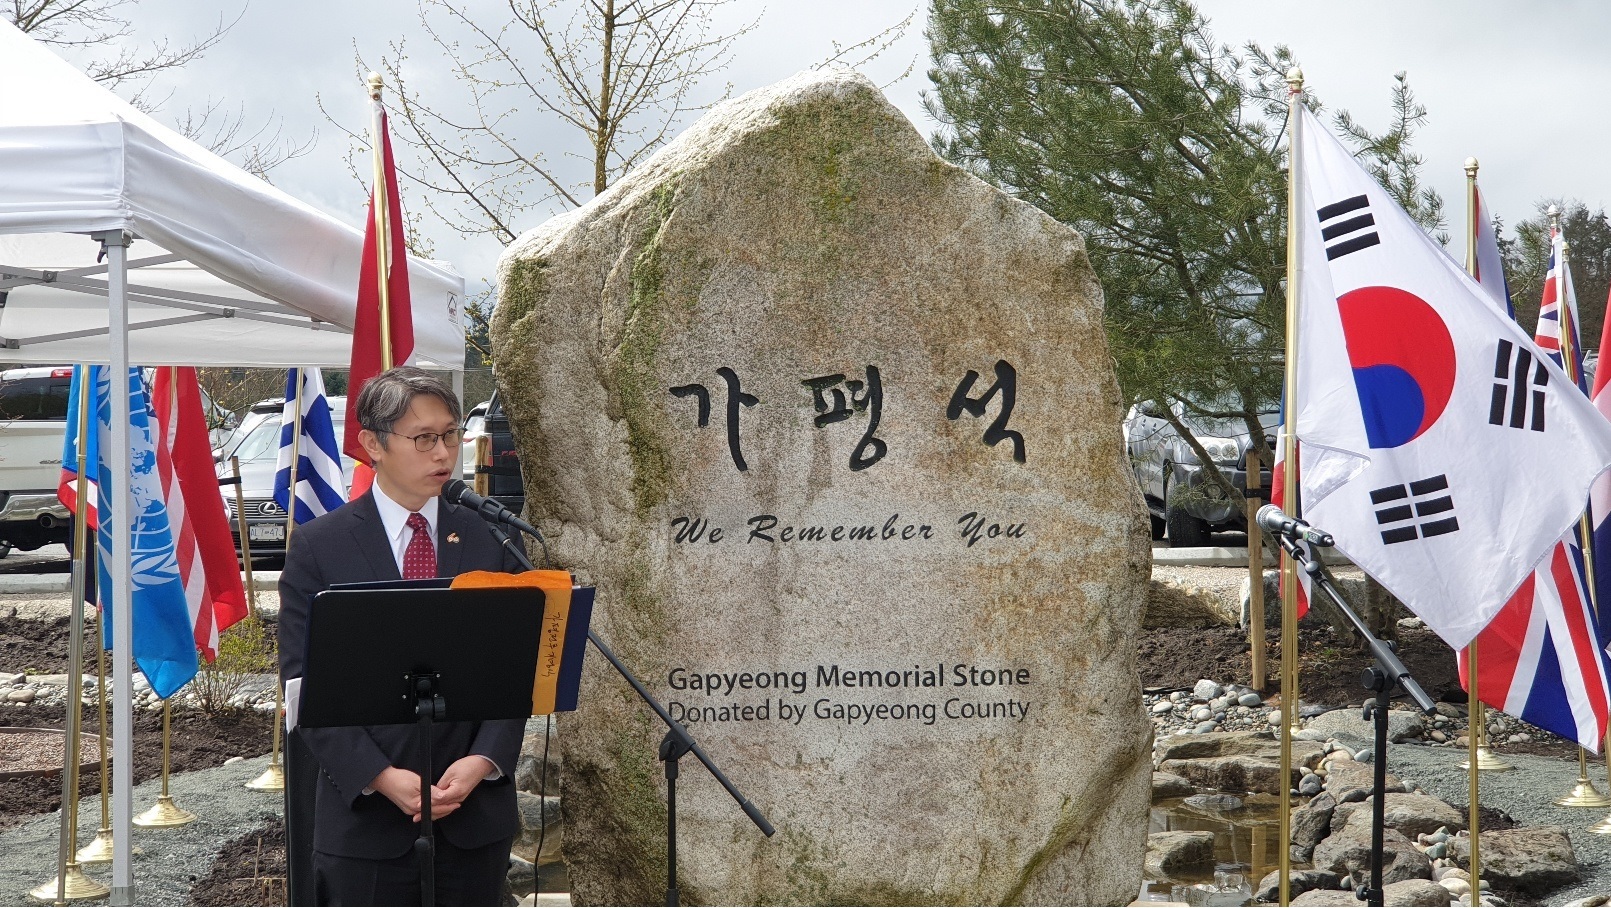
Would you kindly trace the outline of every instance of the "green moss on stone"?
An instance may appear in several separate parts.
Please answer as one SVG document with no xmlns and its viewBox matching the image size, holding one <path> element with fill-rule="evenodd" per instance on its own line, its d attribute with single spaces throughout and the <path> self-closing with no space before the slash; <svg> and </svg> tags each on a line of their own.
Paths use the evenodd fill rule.
<svg viewBox="0 0 1611 908">
<path fill-rule="evenodd" d="M 669 457 L 656 425 L 660 410 L 654 364 L 666 329 L 664 291 L 666 271 L 662 247 L 662 233 L 675 209 L 676 184 L 674 179 L 655 189 L 649 223 L 642 230 L 630 274 L 630 294 L 616 369 L 616 382 L 628 433 L 629 456 L 632 464 L 632 490 L 637 518 L 646 520 L 653 508 L 665 500 L 671 484 Z"/>
</svg>

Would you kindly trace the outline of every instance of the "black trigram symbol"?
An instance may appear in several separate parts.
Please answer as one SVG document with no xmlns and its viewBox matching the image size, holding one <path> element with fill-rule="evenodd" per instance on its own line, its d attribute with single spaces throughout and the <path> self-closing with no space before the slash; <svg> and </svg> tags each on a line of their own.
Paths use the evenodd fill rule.
<svg viewBox="0 0 1611 908">
<path fill-rule="evenodd" d="M 1439 475 L 1409 483 L 1407 487 L 1402 484 L 1377 489 L 1370 492 L 1373 505 L 1378 506 L 1376 516 L 1384 544 L 1392 544 L 1456 532 L 1459 528 L 1450 494 L 1436 494 L 1447 491 L 1449 485 L 1445 474 Z"/>
<path fill-rule="evenodd" d="M 1518 347 L 1508 340 L 1500 340 L 1498 344 L 1489 419 L 1492 425 L 1526 428 L 1541 432 L 1545 431 L 1545 390 L 1548 384 L 1549 375 L 1542 361 L 1534 358 L 1530 351 L 1524 347 Z"/>
<path fill-rule="evenodd" d="M 1380 237 L 1374 229 L 1374 219 L 1368 208 L 1369 203 L 1366 195 L 1359 195 L 1348 199 L 1321 207 L 1317 212 L 1322 228 L 1322 236 L 1326 246 L 1328 260 L 1333 260 L 1380 243 Z"/>
</svg>

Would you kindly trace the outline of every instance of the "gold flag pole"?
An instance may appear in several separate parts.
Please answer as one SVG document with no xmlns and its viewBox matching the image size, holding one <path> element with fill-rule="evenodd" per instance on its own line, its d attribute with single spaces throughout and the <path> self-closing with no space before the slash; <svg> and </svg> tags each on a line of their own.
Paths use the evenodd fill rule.
<svg viewBox="0 0 1611 908">
<path fill-rule="evenodd" d="M 284 791 L 285 779 L 281 758 L 284 699 L 284 687 L 276 668 L 276 700 L 270 764 L 261 775 L 244 785 L 249 789 L 263 791 Z M 300 438 L 302 430 L 302 400 L 303 378 L 302 371 L 299 366 L 296 370 L 294 401 L 292 447 L 289 471 L 285 540 L 288 553 L 295 522 L 295 507 L 297 500 L 298 473 L 300 457 Z"/>
<path fill-rule="evenodd" d="M 78 852 L 77 858 L 81 864 L 111 863 L 113 857 L 113 835 L 110 827 L 109 784 L 108 725 L 106 702 L 106 664 L 102 622 L 104 611 L 97 620 L 97 702 L 99 715 L 100 777 L 100 823 L 94 840 Z M 84 469 L 82 452 L 80 458 L 80 470 Z M 88 570 L 88 558 L 84 567 Z"/>
<path fill-rule="evenodd" d="M 90 400 L 88 367 L 80 366 L 77 373 L 79 416 L 77 428 L 78 474 L 75 492 L 79 515 L 74 528 L 75 555 L 72 582 L 71 633 L 69 647 L 69 689 L 62 786 L 61 827 L 56 877 L 30 891 L 30 895 L 36 899 L 63 906 L 70 900 L 102 898 L 110 894 L 110 888 L 84 874 L 77 859 L 77 832 L 79 797 L 79 768 L 81 757 L 83 630 L 87 576 L 84 557 L 88 539 L 86 513 L 88 486 L 86 471 L 86 454 Z M 103 774 L 103 807 L 105 786 Z"/>
<path fill-rule="evenodd" d="M 187 824 L 197 819 L 196 815 L 174 804 L 169 791 L 171 739 L 171 696 L 163 699 L 161 790 L 156 804 L 132 820 L 133 825 L 150 828 L 168 828 Z M 169 367 L 169 420 L 177 420 L 177 367 Z"/>
<path fill-rule="evenodd" d="M 381 97 L 383 83 L 380 75 L 372 70 L 367 77 L 369 95 L 373 102 L 372 118 L 373 200 L 370 213 L 375 225 L 379 306 L 380 345 L 383 371 L 393 367 L 393 351 L 391 346 L 389 283 L 391 260 L 391 246 L 388 190 L 384 164 L 384 132 Z"/>
<path fill-rule="evenodd" d="M 1567 292 L 1569 247 L 1563 235 L 1556 290 L 1559 319 L 1560 347 L 1563 369 L 1575 386 L 1579 379 L 1576 363 L 1575 325 Z M 1600 808 L 1611 806 L 1611 798 L 1597 789 L 1587 775 L 1587 750 L 1579 746 L 1579 774 L 1571 791 L 1553 802 L 1557 806 L 1568 807 Z M 1587 593 L 1591 612 L 1595 609 L 1595 580 L 1592 541 L 1592 518 L 1586 507 L 1579 521 L 1579 533 L 1585 564 Z M 1553 227 L 1559 233 L 1559 210 L 1551 206 L 1550 213 Z"/>
<path fill-rule="evenodd" d="M 185 825 L 197 819 L 196 815 L 175 805 L 169 791 L 171 734 L 171 698 L 163 698 L 163 722 L 161 788 L 156 804 L 133 819 L 133 825 L 149 828 L 167 828 Z"/>
<path fill-rule="evenodd" d="M 1469 703 L 1472 708 L 1468 710 L 1468 742 L 1469 756 L 1464 766 L 1468 771 L 1468 805 L 1470 906 L 1480 906 L 1480 820 L 1479 773 L 1481 768 L 1479 738 L 1475 729 L 1469 727 L 1470 716 L 1481 717 L 1479 692 L 1478 651 L 1477 641 L 1474 637 L 1467 647 L 1467 662 Z M 1478 210 L 1477 186 L 1478 160 L 1474 157 L 1468 157 L 1464 167 L 1467 178 L 1467 232 L 1466 268 L 1469 274 L 1477 276 L 1477 254 L 1476 241 Z M 1385 755 L 1377 755 L 1378 760 Z"/>
<path fill-rule="evenodd" d="M 1285 76 L 1289 91 L 1289 122 L 1286 269 L 1286 335 L 1285 339 L 1283 457 L 1287 467 L 1284 473 L 1283 501 L 1290 507 L 1297 499 L 1296 423 L 1297 393 L 1298 312 L 1301 263 L 1297 229 L 1301 221 L 1297 213 L 1300 194 L 1300 172 L 1303 77 L 1301 70 L 1295 67 Z M 1279 801 L 1278 820 L 1278 877 L 1279 905 L 1290 904 L 1291 834 L 1290 790 L 1292 767 L 1292 730 L 1296 721 L 1299 701 L 1297 683 L 1296 637 L 1297 579 L 1293 559 L 1282 550 L 1281 704 Z"/>
<path fill-rule="evenodd" d="M 237 526 L 241 544 L 241 557 L 250 611 L 255 619 L 261 620 L 261 615 L 257 607 L 255 584 L 249 541 L 248 526 L 244 512 L 244 496 L 242 488 L 242 481 L 237 457 L 231 456 L 230 460 L 234 489 Z"/>
<path fill-rule="evenodd" d="M 97 620 L 97 699 L 99 719 L 100 823 L 94 840 L 78 852 L 77 858 L 81 864 L 111 863 L 113 857 L 113 835 L 110 827 L 111 817 L 109 802 L 109 755 L 104 624 L 105 611 L 100 611 Z M 87 434 L 87 412 L 81 412 L 77 456 L 78 484 L 77 495 L 79 522 L 86 524 L 84 531 L 87 543 L 77 551 L 87 578 L 91 563 L 87 521 L 80 519 L 90 511 L 84 497 L 87 493 L 87 447 L 84 440 Z M 75 524 L 75 547 L 78 528 Z M 85 399 L 82 389 L 79 400 Z"/>
<path fill-rule="evenodd" d="M 1476 771 L 1500 772 L 1514 769 L 1512 765 L 1495 754 L 1489 745 L 1486 727 L 1486 707 L 1476 695 L 1475 680 L 1477 670 L 1476 661 L 1476 648 L 1474 644 L 1468 651 L 1468 747 L 1472 755 L 1459 764 L 1459 768 L 1470 770 L 1474 764 Z M 1467 193 L 1468 213 L 1467 271 L 1475 277 L 1477 273 L 1476 244 L 1478 209 L 1476 176 L 1479 166 L 1476 158 L 1469 157 L 1465 164 L 1468 181 Z"/>
</svg>

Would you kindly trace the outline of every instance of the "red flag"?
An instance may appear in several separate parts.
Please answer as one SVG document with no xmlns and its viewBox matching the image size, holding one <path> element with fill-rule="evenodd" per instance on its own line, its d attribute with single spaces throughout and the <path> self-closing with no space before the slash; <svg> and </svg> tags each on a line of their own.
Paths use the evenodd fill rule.
<svg viewBox="0 0 1611 908">
<path fill-rule="evenodd" d="M 357 307 L 347 391 L 343 451 L 364 465 L 368 458 L 357 438 L 361 428 L 355 414 L 357 396 L 365 383 L 385 368 L 381 340 L 382 286 L 388 291 L 384 304 L 389 314 L 390 365 L 406 364 L 414 345 L 407 260 L 397 181 L 385 111 L 378 99 L 375 103 L 374 138 L 381 152 L 378 184 L 372 191 L 359 277 Z M 368 482 L 354 481 L 351 497 L 355 498 L 367 490 Z"/>
<path fill-rule="evenodd" d="M 248 611 L 228 519 L 218 487 L 195 368 L 166 367 L 158 369 L 151 398 L 156 417 L 157 467 L 173 533 L 176 555 L 198 650 L 208 663 L 216 658 L 219 632 L 245 618 Z"/>
</svg>

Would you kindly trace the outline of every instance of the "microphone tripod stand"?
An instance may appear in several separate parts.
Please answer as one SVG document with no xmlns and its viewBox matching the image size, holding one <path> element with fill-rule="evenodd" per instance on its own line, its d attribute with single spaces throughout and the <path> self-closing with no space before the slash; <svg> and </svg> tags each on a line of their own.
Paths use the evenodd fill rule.
<svg viewBox="0 0 1611 908">
<path fill-rule="evenodd" d="M 1350 606 L 1327 574 L 1319 558 L 1310 555 L 1306 548 L 1298 543 L 1298 531 L 1271 532 L 1274 539 L 1335 603 L 1370 651 L 1376 663 L 1361 674 L 1361 684 L 1376 694 L 1364 708 L 1364 718 L 1374 720 L 1372 839 L 1370 855 L 1370 878 L 1368 884 L 1357 885 L 1356 896 L 1371 906 L 1382 906 L 1386 902 L 1383 884 L 1386 770 L 1388 747 L 1388 711 L 1391 692 L 1400 686 L 1426 714 L 1435 712 L 1435 704 L 1397 656 L 1392 645 L 1372 634 L 1367 624 Z M 1288 847 L 1290 843 L 1281 843 L 1282 848 Z"/>
<path fill-rule="evenodd" d="M 663 762 L 667 789 L 667 881 L 666 904 L 674 907 L 681 903 L 676 877 L 676 784 L 681 756 L 691 753 L 697 758 L 738 804 L 741 809 L 765 836 L 771 837 L 776 830 L 760 810 L 747 799 L 714 763 L 683 725 L 672 718 L 669 713 L 590 627 L 588 634 L 589 641 L 657 715 L 669 729 L 659 744 L 658 759 Z M 524 550 L 511 539 L 496 520 L 479 510 L 495 539 L 514 556 L 526 570 L 535 569 Z M 532 534 L 542 543 L 546 557 L 547 548 L 540 535 Z"/>
</svg>

